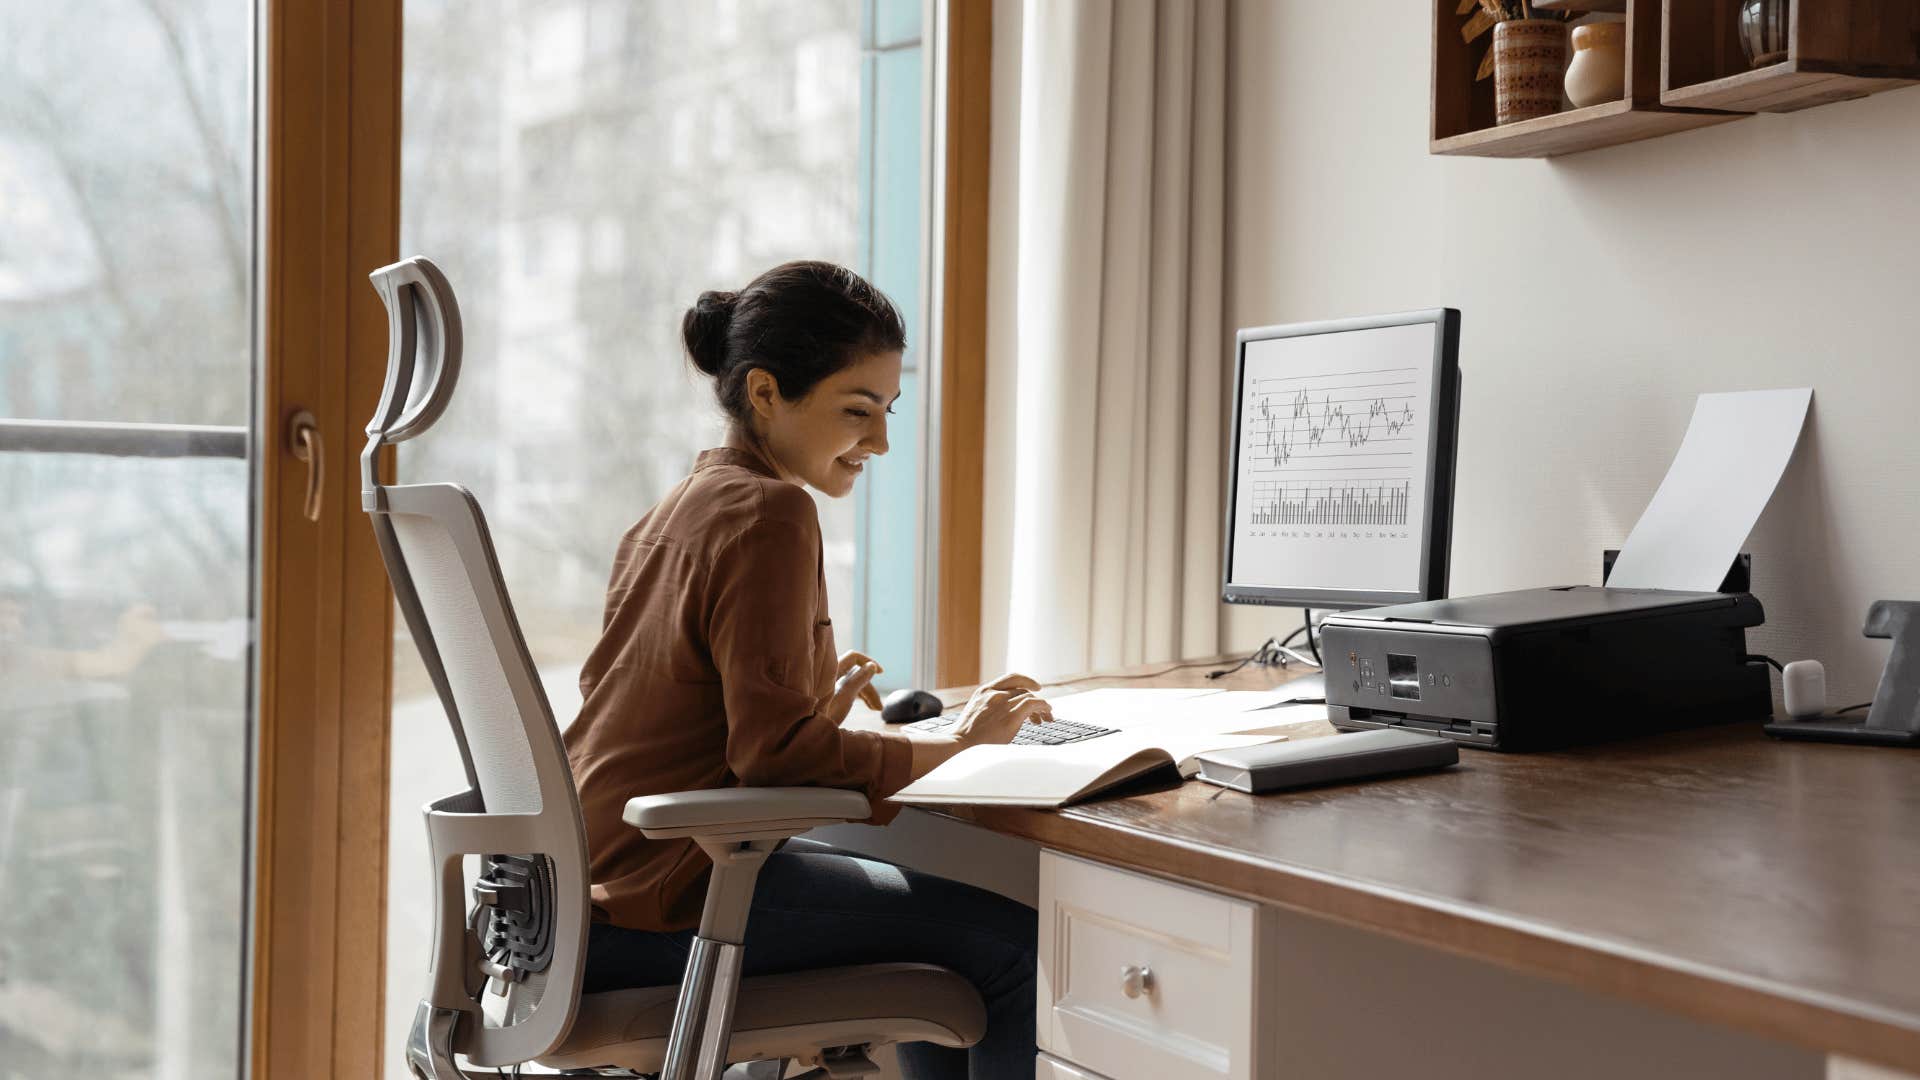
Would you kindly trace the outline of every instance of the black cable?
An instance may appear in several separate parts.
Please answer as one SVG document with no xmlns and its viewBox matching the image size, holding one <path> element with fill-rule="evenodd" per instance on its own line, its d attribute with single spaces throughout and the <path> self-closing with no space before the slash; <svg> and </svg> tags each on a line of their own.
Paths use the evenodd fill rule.
<svg viewBox="0 0 1920 1080">
<path fill-rule="evenodd" d="M 1150 672 L 1119 675 L 1100 673 L 1089 674 L 1045 683 L 1046 688 L 1069 685 L 1094 680 L 1131 680 L 1155 677 L 1190 668 L 1201 667 L 1218 662 L 1216 658 L 1175 664 Z"/>
<path fill-rule="evenodd" d="M 1232 674 L 1244 668 L 1250 663 L 1255 663 L 1262 667 L 1285 663 L 1284 655 L 1279 652 L 1283 645 L 1270 636 L 1261 646 L 1230 668 L 1217 670 L 1207 673 L 1207 679 L 1214 680 Z"/>
<path fill-rule="evenodd" d="M 1270 637 L 1258 648 L 1232 667 L 1207 673 L 1208 679 L 1216 679 L 1239 670 L 1252 663 L 1258 666 L 1284 666 L 1287 662 L 1281 650 L 1303 631 L 1297 630 L 1282 642 Z M 1174 664 L 1153 671 L 1121 675 L 1094 673 L 1046 683 L 1047 688 L 1071 685 L 1092 680 L 1132 680 L 1157 677 L 1177 671 L 1216 663 L 1215 658 Z"/>
<path fill-rule="evenodd" d="M 1315 664 L 1324 670 L 1324 665 L 1317 647 L 1316 635 L 1313 631 L 1313 617 L 1311 609 L 1304 609 L 1305 615 L 1304 627 L 1306 634 L 1308 649 L 1314 660 Z"/>
<path fill-rule="evenodd" d="M 1837 711 L 1834 715 L 1841 715 L 1858 710 L 1870 708 L 1873 703 L 1872 700 L 1864 703 L 1848 706 Z"/>
</svg>

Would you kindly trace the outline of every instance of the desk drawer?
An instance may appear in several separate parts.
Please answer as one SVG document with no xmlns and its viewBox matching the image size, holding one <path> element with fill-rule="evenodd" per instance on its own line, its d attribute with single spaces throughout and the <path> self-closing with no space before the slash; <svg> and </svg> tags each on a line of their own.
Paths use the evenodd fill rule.
<svg viewBox="0 0 1920 1080">
<path fill-rule="evenodd" d="M 1039 1048 L 1070 1063 L 1115 1080 L 1250 1080 L 1255 1076 L 1253 1024 L 1257 1006 L 1260 911 L 1252 903 L 1046 851 L 1041 854 L 1038 1007 Z"/>
<path fill-rule="evenodd" d="M 1036 1059 L 1036 1080 L 1107 1080 L 1096 1074 L 1083 1070 L 1042 1052 Z"/>
</svg>

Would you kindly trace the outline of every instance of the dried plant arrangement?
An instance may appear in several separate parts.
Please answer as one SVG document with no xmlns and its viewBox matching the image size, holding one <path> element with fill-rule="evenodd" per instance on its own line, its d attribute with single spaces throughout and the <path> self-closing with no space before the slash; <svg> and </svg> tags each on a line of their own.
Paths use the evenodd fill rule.
<svg viewBox="0 0 1920 1080">
<path fill-rule="evenodd" d="M 1542 18 L 1565 22 L 1574 17 L 1572 13 L 1556 11 L 1542 11 L 1535 8 L 1529 0 L 1460 0 L 1455 13 L 1465 18 L 1461 30 L 1462 40 L 1469 44 L 1486 35 L 1498 23 L 1509 20 Z M 1491 77 L 1494 69 L 1493 50 L 1489 47 L 1479 66 L 1475 80 L 1480 81 Z"/>
</svg>

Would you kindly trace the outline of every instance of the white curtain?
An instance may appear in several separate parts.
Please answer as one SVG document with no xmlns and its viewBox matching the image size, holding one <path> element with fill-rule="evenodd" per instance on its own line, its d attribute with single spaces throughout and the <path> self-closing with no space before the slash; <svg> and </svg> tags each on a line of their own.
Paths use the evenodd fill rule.
<svg viewBox="0 0 1920 1080">
<path fill-rule="evenodd" d="M 1007 638 L 1009 667 L 1042 676 L 1214 653 L 1218 646 L 1225 370 L 1222 305 L 1226 0 L 1026 0 L 1023 17 L 1020 76 L 1014 481 Z"/>
</svg>

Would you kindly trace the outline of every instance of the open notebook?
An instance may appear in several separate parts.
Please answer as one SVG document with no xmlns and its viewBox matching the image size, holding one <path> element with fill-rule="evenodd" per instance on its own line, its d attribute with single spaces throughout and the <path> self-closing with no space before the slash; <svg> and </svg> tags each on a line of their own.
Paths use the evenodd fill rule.
<svg viewBox="0 0 1920 1080">
<path fill-rule="evenodd" d="M 1215 695 L 1175 702 L 1170 695 L 1152 703 L 1159 708 L 1143 709 L 1145 691 L 1098 690 L 1055 700 L 1055 716 L 1122 728 L 1110 735 L 1057 746 L 986 745 L 967 748 L 894 796 L 893 801 L 915 805 L 990 804 L 1057 808 L 1159 769 L 1177 767 L 1183 777 L 1195 773 L 1194 754 L 1276 741 L 1286 736 L 1266 729 L 1325 715 L 1296 708 L 1258 712 L 1248 711 L 1272 700 L 1262 695 Z"/>
</svg>

